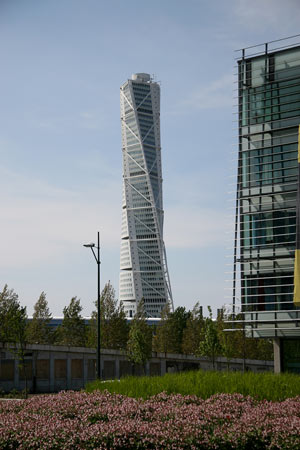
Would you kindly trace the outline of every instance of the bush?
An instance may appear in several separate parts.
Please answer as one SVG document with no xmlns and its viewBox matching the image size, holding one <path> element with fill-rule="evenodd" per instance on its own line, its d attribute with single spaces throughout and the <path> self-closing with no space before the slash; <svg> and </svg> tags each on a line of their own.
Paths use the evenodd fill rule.
<svg viewBox="0 0 300 450">
<path fill-rule="evenodd" d="M 33 397 L 28 400 L 10 401 L 0 401 L 0 449 L 57 449 L 72 450 L 76 448 L 85 449 L 158 449 L 182 449 L 213 449 L 217 450 L 234 449 L 240 450 L 261 449 L 299 450 L 300 446 L 300 397 L 276 403 L 255 400 L 238 394 L 218 394 L 205 400 L 195 396 L 169 395 L 162 393 L 147 400 L 135 399 L 114 394 L 95 392 L 91 394 L 68 391 L 55 395 Z"/>
</svg>

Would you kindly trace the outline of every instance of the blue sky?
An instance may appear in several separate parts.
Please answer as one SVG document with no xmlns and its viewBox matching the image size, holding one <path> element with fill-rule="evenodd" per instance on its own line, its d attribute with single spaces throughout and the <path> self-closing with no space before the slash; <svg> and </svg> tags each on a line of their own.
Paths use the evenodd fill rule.
<svg viewBox="0 0 300 450">
<path fill-rule="evenodd" d="M 0 290 L 6 283 L 16 291 L 30 314 L 41 291 L 45 291 L 52 314 L 59 315 L 75 294 L 81 299 L 85 316 L 90 314 L 96 294 L 96 264 L 88 250 L 82 247 L 82 243 L 96 239 L 97 229 L 101 231 L 101 283 L 111 280 L 118 294 L 122 172 L 119 100 L 119 88 L 134 72 L 148 72 L 161 82 L 161 124 L 165 225 L 164 234 L 175 307 L 182 305 L 189 309 L 198 301 L 204 306 L 211 305 L 215 309 L 228 302 L 224 288 L 230 261 L 232 221 L 230 200 L 235 166 L 236 133 L 234 121 L 234 50 L 240 48 L 300 33 L 300 10 L 298 0 L 210 0 L 154 0 L 150 1 L 123 0 L 0 0 L 0 188 L 1 210 L 0 233 Z"/>
</svg>

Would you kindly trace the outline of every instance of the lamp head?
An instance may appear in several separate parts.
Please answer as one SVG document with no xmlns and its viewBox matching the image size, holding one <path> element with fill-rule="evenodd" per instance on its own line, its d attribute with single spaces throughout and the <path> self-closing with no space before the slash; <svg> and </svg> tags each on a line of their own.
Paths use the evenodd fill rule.
<svg viewBox="0 0 300 450">
<path fill-rule="evenodd" d="M 91 248 L 95 247 L 95 243 L 90 243 L 86 244 L 83 244 L 84 247 Z"/>
</svg>

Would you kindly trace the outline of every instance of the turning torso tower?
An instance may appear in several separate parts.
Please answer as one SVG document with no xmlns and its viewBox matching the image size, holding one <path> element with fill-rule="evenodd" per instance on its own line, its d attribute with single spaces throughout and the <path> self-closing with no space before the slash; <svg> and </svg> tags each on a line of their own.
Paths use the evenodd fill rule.
<svg viewBox="0 0 300 450">
<path fill-rule="evenodd" d="M 144 299 L 145 311 L 148 317 L 159 317 L 162 310 L 168 302 L 173 310 L 172 296 L 167 265 L 165 248 L 163 240 L 163 213 L 160 132 L 160 85 L 151 79 L 150 75 L 143 73 L 135 74 L 121 86 L 120 92 L 123 166 L 123 189 L 120 267 L 120 299 L 123 303 L 128 318 L 134 316 L 139 300 Z"/>
</svg>

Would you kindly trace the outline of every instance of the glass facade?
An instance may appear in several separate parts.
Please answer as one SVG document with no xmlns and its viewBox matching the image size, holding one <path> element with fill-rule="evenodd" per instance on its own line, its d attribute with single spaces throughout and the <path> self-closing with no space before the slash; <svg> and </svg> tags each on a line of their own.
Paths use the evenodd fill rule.
<svg viewBox="0 0 300 450">
<path fill-rule="evenodd" d="M 163 212 L 160 132 L 160 87 L 158 83 L 152 81 L 148 74 L 136 74 L 121 87 L 120 99 L 121 103 L 121 118 L 123 162 L 123 191 L 120 272 L 120 300 L 124 303 L 126 314 L 130 317 L 136 313 L 136 303 L 143 298 L 146 312 L 149 317 L 159 317 L 162 310 L 167 303 L 173 305 L 163 238 Z"/>
<path fill-rule="evenodd" d="M 238 122 L 239 138 L 236 222 L 239 230 L 239 237 L 235 243 L 235 277 L 238 264 L 241 277 L 241 305 L 242 319 L 249 336 L 260 337 L 287 337 L 300 336 L 300 311 L 293 304 L 293 289 L 296 225 L 296 200 L 298 180 L 298 129 L 300 122 L 300 48 L 296 47 L 277 51 L 269 51 L 267 44 L 263 54 L 246 57 L 244 50 L 242 56 L 238 61 Z"/>
</svg>

